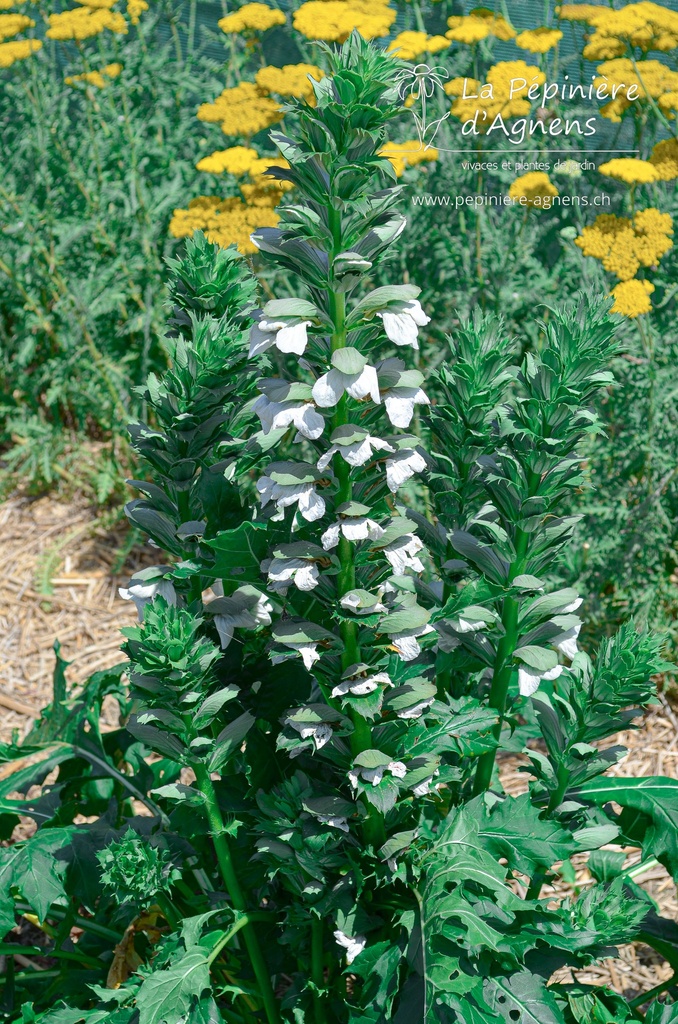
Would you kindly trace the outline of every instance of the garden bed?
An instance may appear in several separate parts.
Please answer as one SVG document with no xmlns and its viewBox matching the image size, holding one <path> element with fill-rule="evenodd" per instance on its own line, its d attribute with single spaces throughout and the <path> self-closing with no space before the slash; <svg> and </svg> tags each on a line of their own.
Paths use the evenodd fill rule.
<svg viewBox="0 0 678 1024">
<path fill-rule="evenodd" d="M 62 655 L 70 664 L 67 677 L 72 685 L 85 680 L 91 673 L 111 666 L 121 661 L 119 630 L 137 620 L 133 604 L 120 600 L 118 590 L 133 573 L 152 561 L 152 553 L 141 545 L 129 547 L 130 536 L 123 522 L 109 528 L 77 499 L 69 502 L 46 497 L 35 500 L 15 496 L 0 506 L 0 558 L 4 567 L 0 588 L 0 739 L 9 740 L 14 729 L 25 735 L 41 708 L 50 702 L 54 661 L 53 643 L 59 640 Z M 678 779 L 678 716 L 663 695 L 661 706 L 646 715 L 641 730 L 621 733 L 614 739 L 629 749 L 628 755 L 609 775 L 636 777 L 663 775 Z M 580 983 L 609 986 L 629 999 L 671 977 L 671 967 L 647 945 L 635 943 L 620 947 L 618 958 L 575 972 Z M 678 894 L 674 883 L 663 866 L 657 864 L 637 879 L 657 903 L 662 916 L 678 920 Z M 502 776 L 506 791 L 513 796 L 527 789 L 528 776 L 515 774 L 516 758 L 504 758 Z M 558 896 L 583 890 L 592 879 L 581 856 L 575 886 L 558 885 Z M 564 970 L 558 974 L 559 981 L 572 981 L 571 972 Z M 553 891 L 546 885 L 543 896 Z"/>
</svg>

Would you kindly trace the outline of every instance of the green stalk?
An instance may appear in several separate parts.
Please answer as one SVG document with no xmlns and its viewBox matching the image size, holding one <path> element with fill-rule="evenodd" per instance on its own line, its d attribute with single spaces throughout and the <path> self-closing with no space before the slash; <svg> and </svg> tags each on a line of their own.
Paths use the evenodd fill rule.
<svg viewBox="0 0 678 1024">
<path fill-rule="evenodd" d="M 242 914 L 246 913 L 246 902 L 234 867 L 222 816 L 210 774 L 205 765 L 196 763 L 195 769 L 197 785 L 203 795 L 213 843 L 221 875 L 235 910 Z M 278 1009 L 266 963 L 255 931 L 249 918 L 242 923 L 238 922 L 243 931 L 243 937 L 261 996 L 268 1024 L 280 1024 Z"/>
<path fill-rule="evenodd" d="M 329 290 L 329 311 L 334 327 L 331 339 L 331 353 L 346 347 L 346 293 Z M 337 551 L 340 563 L 340 570 L 336 580 L 339 599 L 355 587 L 355 564 L 353 544 L 341 535 Z M 358 639 L 358 626 L 355 621 L 344 619 L 339 626 L 342 643 L 342 665 L 343 671 L 362 661 Z M 371 727 L 363 716 L 352 710 L 351 715 L 353 730 L 351 737 L 351 749 L 353 757 L 372 747 Z M 368 817 L 365 823 L 365 839 L 376 849 L 386 841 L 383 816 L 371 803 L 368 807 Z M 334 458 L 334 468 L 339 484 L 337 503 L 351 502 L 352 498 L 351 469 L 339 452 Z M 333 244 L 329 262 L 342 250 L 340 213 L 331 206 L 328 211 L 328 218 L 333 238 Z M 347 397 L 344 393 L 338 403 L 331 425 L 333 431 L 348 422 Z"/>
<path fill-rule="evenodd" d="M 327 1024 L 326 1006 L 321 991 L 324 987 L 323 950 L 324 922 L 322 917 L 313 916 L 311 922 L 311 977 L 314 987 L 313 992 L 314 1024 Z"/>
<path fill-rule="evenodd" d="M 494 666 L 493 678 L 489 700 L 489 706 L 498 712 L 498 719 L 491 733 L 498 744 L 503 726 L 509 688 L 513 671 L 513 653 L 517 645 L 519 604 L 516 598 L 507 595 L 503 602 L 501 621 L 504 630 L 504 634 L 497 648 Z M 490 787 L 496 756 L 497 747 L 481 756 L 478 763 L 472 794 L 477 795 Z M 528 547 L 528 534 L 519 528 L 516 532 L 516 558 L 512 564 L 509 577 L 510 582 L 523 571 Z"/>
</svg>

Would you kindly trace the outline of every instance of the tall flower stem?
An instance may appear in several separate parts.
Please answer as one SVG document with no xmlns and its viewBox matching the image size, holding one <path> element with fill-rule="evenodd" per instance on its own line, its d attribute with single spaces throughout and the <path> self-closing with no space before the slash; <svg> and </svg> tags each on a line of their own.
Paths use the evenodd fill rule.
<svg viewBox="0 0 678 1024">
<path fill-rule="evenodd" d="M 492 731 L 493 738 L 498 742 L 500 738 L 506 710 L 509 688 L 513 671 L 513 653 L 517 646 L 518 630 L 519 602 L 515 597 L 507 596 L 503 602 L 501 618 L 504 634 L 497 648 L 494 666 L 493 678 L 488 705 L 498 712 L 498 719 Z M 496 748 L 482 755 L 479 760 L 474 781 L 473 791 L 474 795 L 484 792 L 490 787 L 496 756 Z M 523 572 L 527 554 L 529 535 L 519 528 L 516 533 L 516 557 L 511 566 L 510 581 Z"/>
<path fill-rule="evenodd" d="M 199 764 L 195 766 L 196 782 L 204 798 L 206 811 L 218 864 L 222 878 L 235 910 L 242 914 L 246 913 L 247 905 L 234 866 L 221 812 L 211 777 L 205 765 Z M 242 927 L 243 937 L 261 997 L 268 1024 L 280 1024 L 278 1009 L 267 966 L 254 927 L 249 919 Z"/>
<path fill-rule="evenodd" d="M 311 977 L 314 987 L 313 996 L 314 1018 L 314 1024 L 327 1024 L 327 1018 L 325 1001 L 322 996 L 321 992 L 325 984 L 324 977 L 323 954 L 324 921 L 322 917 L 313 916 L 311 924 Z"/>
<path fill-rule="evenodd" d="M 334 329 L 331 336 L 331 353 L 346 347 L 346 298 L 343 292 L 329 290 L 329 310 Z M 352 543 L 341 535 L 338 547 L 340 570 L 336 580 L 339 599 L 355 587 L 355 561 Z M 345 619 L 340 624 L 340 634 L 342 642 L 342 667 L 345 670 L 361 661 L 357 622 Z M 354 757 L 372 747 L 371 729 L 365 718 L 354 711 L 351 715 L 353 727 L 351 738 L 351 749 Z M 337 503 L 351 502 L 352 498 L 350 467 L 338 452 L 334 458 L 334 469 L 339 484 Z M 365 824 L 365 838 L 376 847 L 383 845 L 385 838 L 383 816 L 371 805 L 368 818 Z M 330 207 L 328 216 L 333 242 L 329 264 L 342 248 L 340 212 Z M 348 423 L 347 397 L 344 393 L 338 403 L 331 423 L 332 431 Z"/>
</svg>

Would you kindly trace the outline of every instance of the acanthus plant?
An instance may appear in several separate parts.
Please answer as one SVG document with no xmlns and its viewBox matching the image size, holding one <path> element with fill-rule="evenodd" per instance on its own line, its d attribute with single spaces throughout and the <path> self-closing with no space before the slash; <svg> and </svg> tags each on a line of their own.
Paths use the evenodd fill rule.
<svg viewBox="0 0 678 1024">
<path fill-rule="evenodd" d="M 410 363 L 427 318 L 412 284 L 370 288 L 372 272 L 394 254 L 405 223 L 388 163 L 377 154 L 397 112 L 396 61 L 353 35 L 330 59 L 332 73 L 313 85 L 316 102 L 293 104 L 293 136 L 271 135 L 290 167 L 274 173 L 296 186 L 278 227 L 254 235 L 261 252 L 289 272 L 299 296 L 271 300 L 255 311 L 254 282 L 243 259 L 196 238 L 173 266 L 172 368 L 144 390 L 153 425 L 136 425 L 131 437 L 151 476 L 127 514 L 167 555 L 166 563 L 136 574 L 124 592 L 139 608 L 140 624 L 126 631 L 128 691 L 117 672 L 95 675 L 81 695 L 67 695 L 60 661 L 55 701 L 24 745 L 6 749 L 7 759 L 43 754 L 0 783 L 6 839 L 21 813 L 39 825 L 34 835 L 0 851 L 6 931 L 21 914 L 42 929 L 53 969 L 7 975 L 4 1004 L 9 1018 L 60 1024 L 203 1024 L 207 1022 L 351 1024 L 571 1024 L 678 1021 L 673 980 L 630 1001 L 607 989 L 552 977 L 613 955 L 615 944 L 641 939 L 678 969 L 678 933 L 624 868 L 628 848 L 678 871 L 678 785 L 671 779 L 605 778 L 624 750 L 604 743 L 656 699 L 651 677 L 664 668 L 660 640 L 628 626 L 601 643 L 595 662 L 577 648 L 579 595 L 558 587 L 558 561 L 576 523 L 561 511 L 582 480 L 580 446 L 597 425 L 595 394 L 608 386 L 615 323 L 589 299 L 573 310 L 550 310 L 541 348 L 519 360 L 498 319 L 479 313 L 451 339 L 449 360 L 429 383 Z M 497 754 L 526 748 L 525 793 L 508 796 L 496 771 Z M 549 885 L 570 873 L 570 858 L 589 851 L 593 881 L 580 896 Z M 106 693 L 118 698 L 122 725 L 102 732 L 98 713 Z M 10 935 L 1 952 L 18 952 L 18 937 Z"/>
</svg>

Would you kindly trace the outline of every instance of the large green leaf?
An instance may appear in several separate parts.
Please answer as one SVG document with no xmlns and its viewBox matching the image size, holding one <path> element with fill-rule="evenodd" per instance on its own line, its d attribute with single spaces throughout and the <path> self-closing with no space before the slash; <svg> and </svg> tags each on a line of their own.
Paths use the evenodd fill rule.
<svg viewBox="0 0 678 1024">
<path fill-rule="evenodd" d="M 77 830 L 70 828 L 53 828 L 40 830 L 25 843 L 0 850 L 0 928 L 8 932 L 14 925 L 13 899 L 10 894 L 14 886 L 24 898 L 30 904 L 41 921 L 46 918 L 52 904 L 68 905 L 68 898 L 65 891 L 62 877 L 66 869 L 66 861 L 55 858 L 56 851 L 69 846 L 73 833 Z"/>
<path fill-rule="evenodd" d="M 260 564 L 267 551 L 267 534 L 265 525 L 246 522 L 234 529 L 221 532 L 214 539 L 206 539 L 202 542 L 215 552 L 215 563 L 209 573 L 219 579 L 229 579 L 236 576 L 238 582 L 260 582 L 261 578 Z"/>
<path fill-rule="evenodd" d="M 625 834 L 641 841 L 645 856 L 652 855 L 665 862 L 675 876 L 678 872 L 678 780 L 662 777 L 628 778 L 611 778 L 604 777 L 587 782 L 573 793 L 599 805 L 613 801 L 625 808 L 620 824 Z"/>
<path fill-rule="evenodd" d="M 565 1024 L 565 1020 L 556 1002 L 554 995 L 547 989 L 543 978 L 525 971 L 505 977 L 500 976 L 487 979 L 484 992 L 485 998 L 492 1009 L 509 1024 Z"/>
<path fill-rule="evenodd" d="M 189 1013 L 193 1005 L 210 987 L 209 962 L 204 952 L 192 950 L 166 969 L 156 972 L 145 979 L 137 995 L 137 1008 L 139 1012 L 139 1024 L 180 1024 Z"/>
<path fill-rule="evenodd" d="M 506 857 L 509 867 L 530 876 L 537 866 L 550 867 L 557 861 L 566 860 L 577 848 L 570 832 L 565 831 L 556 821 L 541 819 L 539 810 L 532 804 L 529 794 L 524 794 L 516 798 L 509 797 L 488 809 L 481 797 L 473 802 L 473 807 L 478 809 L 479 838 L 496 857 Z"/>
</svg>

